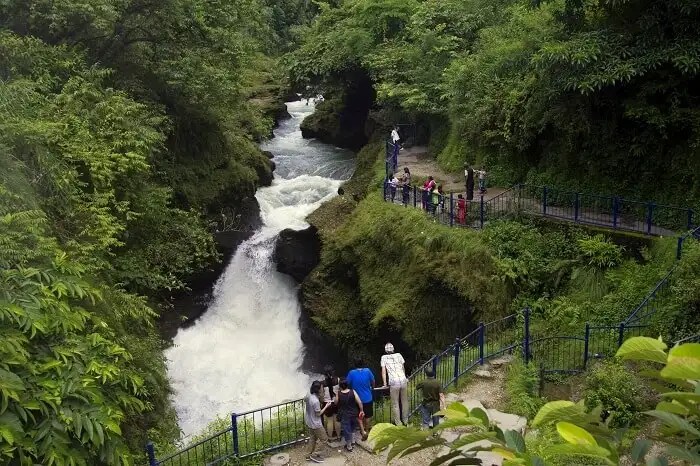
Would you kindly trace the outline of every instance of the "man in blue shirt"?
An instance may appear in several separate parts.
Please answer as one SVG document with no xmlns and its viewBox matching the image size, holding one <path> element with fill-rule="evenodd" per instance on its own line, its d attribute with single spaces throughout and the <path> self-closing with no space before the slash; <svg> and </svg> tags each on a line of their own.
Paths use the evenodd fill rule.
<svg viewBox="0 0 700 466">
<path fill-rule="evenodd" d="M 350 370 L 346 378 L 349 385 L 358 395 L 363 405 L 365 418 L 359 424 L 362 435 L 362 439 L 366 441 L 371 425 L 371 419 L 373 415 L 373 390 L 375 386 L 375 379 L 374 375 L 361 358 L 356 358 L 353 365 L 354 369 Z"/>
</svg>

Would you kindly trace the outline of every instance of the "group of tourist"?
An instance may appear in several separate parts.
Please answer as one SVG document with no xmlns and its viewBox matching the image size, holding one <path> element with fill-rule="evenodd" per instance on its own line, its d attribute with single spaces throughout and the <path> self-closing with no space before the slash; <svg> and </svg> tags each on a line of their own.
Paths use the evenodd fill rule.
<svg viewBox="0 0 700 466">
<path fill-rule="evenodd" d="M 454 215 L 457 223 L 465 225 L 467 217 L 468 202 L 474 199 L 475 176 L 478 176 L 479 188 L 479 194 L 484 195 L 486 191 L 486 170 L 476 170 L 465 164 L 466 199 L 462 193 L 458 194 L 455 205 L 456 211 Z M 421 207 L 427 212 L 433 215 L 439 215 L 444 213 L 446 200 L 448 195 L 444 192 L 442 184 L 438 184 L 432 176 L 428 176 L 423 185 L 419 188 L 421 193 Z M 411 185 L 411 174 L 408 167 L 404 167 L 402 175 L 390 174 L 388 178 L 386 195 L 394 202 L 398 191 L 401 191 L 403 205 L 407 206 L 410 201 Z"/>
<path fill-rule="evenodd" d="M 392 422 L 397 425 L 408 425 L 409 416 L 408 381 L 405 371 L 405 361 L 401 353 L 395 352 L 392 344 L 388 342 L 385 346 L 385 353 L 381 358 L 382 386 L 377 387 L 374 374 L 361 358 L 354 359 L 352 368 L 345 377 L 337 377 L 332 367 L 328 366 L 324 369 L 324 380 L 313 382 L 306 400 L 305 420 L 309 431 L 309 453 L 307 460 L 318 463 L 323 463 L 322 449 L 333 439 L 342 438 L 345 449 L 349 452 L 353 451 L 355 432 L 359 430 L 362 440 L 367 440 L 374 414 L 375 391 L 388 389 L 391 402 L 391 414 Z M 426 379 L 417 385 L 416 389 L 422 391 L 423 397 L 420 407 L 422 418 L 422 424 L 425 428 L 436 426 L 440 419 L 435 415 L 444 405 L 444 397 L 440 382 L 436 380 L 433 370 L 426 370 Z"/>
</svg>

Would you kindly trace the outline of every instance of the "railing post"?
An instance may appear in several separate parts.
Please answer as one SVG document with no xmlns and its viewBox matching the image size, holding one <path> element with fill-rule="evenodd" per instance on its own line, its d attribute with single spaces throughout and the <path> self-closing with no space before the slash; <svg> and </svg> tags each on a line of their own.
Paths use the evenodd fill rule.
<svg viewBox="0 0 700 466">
<path fill-rule="evenodd" d="M 388 183 L 385 178 L 385 180 L 383 184 L 383 199 L 386 203 L 387 197 L 387 191 Z"/>
<path fill-rule="evenodd" d="M 589 347 L 590 329 L 590 325 L 587 321 L 585 329 L 584 351 L 584 356 L 583 367 L 584 371 L 586 369 L 589 356 Z"/>
<path fill-rule="evenodd" d="M 439 380 L 439 377 L 437 373 L 438 361 L 438 357 L 437 355 L 433 357 L 432 362 L 432 369 L 433 373 L 438 380 Z"/>
<path fill-rule="evenodd" d="M 455 383 L 456 385 L 459 375 L 459 364 L 460 350 L 461 342 L 459 338 L 456 338 L 454 353 L 455 362 L 454 363 L 454 377 Z"/>
<path fill-rule="evenodd" d="M 480 198 L 480 229 L 483 229 L 484 224 L 485 212 L 484 198 L 483 195 Z"/>
<path fill-rule="evenodd" d="M 523 344 L 524 358 L 526 364 L 528 364 L 530 360 L 530 308 L 526 307 L 524 310 L 524 340 Z"/>
<path fill-rule="evenodd" d="M 413 205 L 415 209 L 417 206 L 417 194 L 418 190 L 417 189 L 417 185 L 414 185 L 413 188 Z"/>
<path fill-rule="evenodd" d="M 693 213 L 694 213 L 692 209 L 688 209 L 687 214 L 687 228 L 688 230 L 692 230 L 693 228 Z"/>
<path fill-rule="evenodd" d="M 544 186 L 543 189 L 543 215 L 546 216 L 547 214 L 547 206 L 548 190 L 547 186 Z"/>
<path fill-rule="evenodd" d="M 619 199 L 616 195 L 614 198 L 613 196 L 613 229 L 617 229 L 618 219 L 619 203 Z"/>
<path fill-rule="evenodd" d="M 684 240 L 682 236 L 679 236 L 677 239 L 677 250 L 676 259 L 679 260 L 682 258 L 682 254 L 683 244 Z"/>
<path fill-rule="evenodd" d="M 157 466 L 157 461 L 155 455 L 155 451 L 153 443 L 149 440 L 146 445 L 146 453 L 147 451 L 148 462 L 149 466 Z"/>
<path fill-rule="evenodd" d="M 240 456 L 237 420 L 237 414 L 233 412 L 231 416 L 232 434 L 233 448 L 233 452 L 236 457 Z"/>
<path fill-rule="evenodd" d="M 452 192 L 450 192 L 450 225 L 451 227 L 454 226 L 454 197 Z"/>
<path fill-rule="evenodd" d="M 624 336 L 625 325 L 624 322 L 622 322 L 619 327 L 618 342 L 618 348 L 621 347 L 623 342 Z"/>
<path fill-rule="evenodd" d="M 484 352 L 485 340 L 485 326 L 483 322 L 479 322 L 479 334 L 478 338 L 479 346 L 479 364 L 482 365 L 484 364 L 485 356 L 484 358 L 485 350 Z"/>
<path fill-rule="evenodd" d="M 647 234 L 649 235 L 651 234 L 653 217 L 654 204 L 652 203 L 648 203 L 647 210 Z"/>
<path fill-rule="evenodd" d="M 578 222 L 580 206 L 580 194 L 577 192 L 575 195 L 574 214 L 574 222 Z"/>
</svg>

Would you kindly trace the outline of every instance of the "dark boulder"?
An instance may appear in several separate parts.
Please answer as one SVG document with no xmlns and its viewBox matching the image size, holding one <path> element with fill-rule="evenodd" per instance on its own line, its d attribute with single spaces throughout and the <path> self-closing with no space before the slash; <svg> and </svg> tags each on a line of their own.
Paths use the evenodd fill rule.
<svg viewBox="0 0 700 466">
<path fill-rule="evenodd" d="M 278 271 L 291 276 L 296 282 L 301 283 L 318 264 L 320 260 L 321 244 L 317 229 L 311 225 L 308 229 L 298 230 L 285 229 L 279 235 L 276 242 L 273 257 Z"/>
</svg>

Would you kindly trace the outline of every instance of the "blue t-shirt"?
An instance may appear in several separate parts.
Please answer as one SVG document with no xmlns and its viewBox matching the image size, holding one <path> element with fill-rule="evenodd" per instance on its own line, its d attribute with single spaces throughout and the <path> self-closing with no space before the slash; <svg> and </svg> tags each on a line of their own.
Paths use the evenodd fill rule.
<svg viewBox="0 0 700 466">
<path fill-rule="evenodd" d="M 358 369 L 354 369 L 349 372 L 346 379 L 350 387 L 355 391 L 356 391 L 360 399 L 364 403 L 368 403 L 373 401 L 373 397 L 372 384 L 375 379 L 372 371 L 368 368 L 362 368 Z"/>
</svg>

